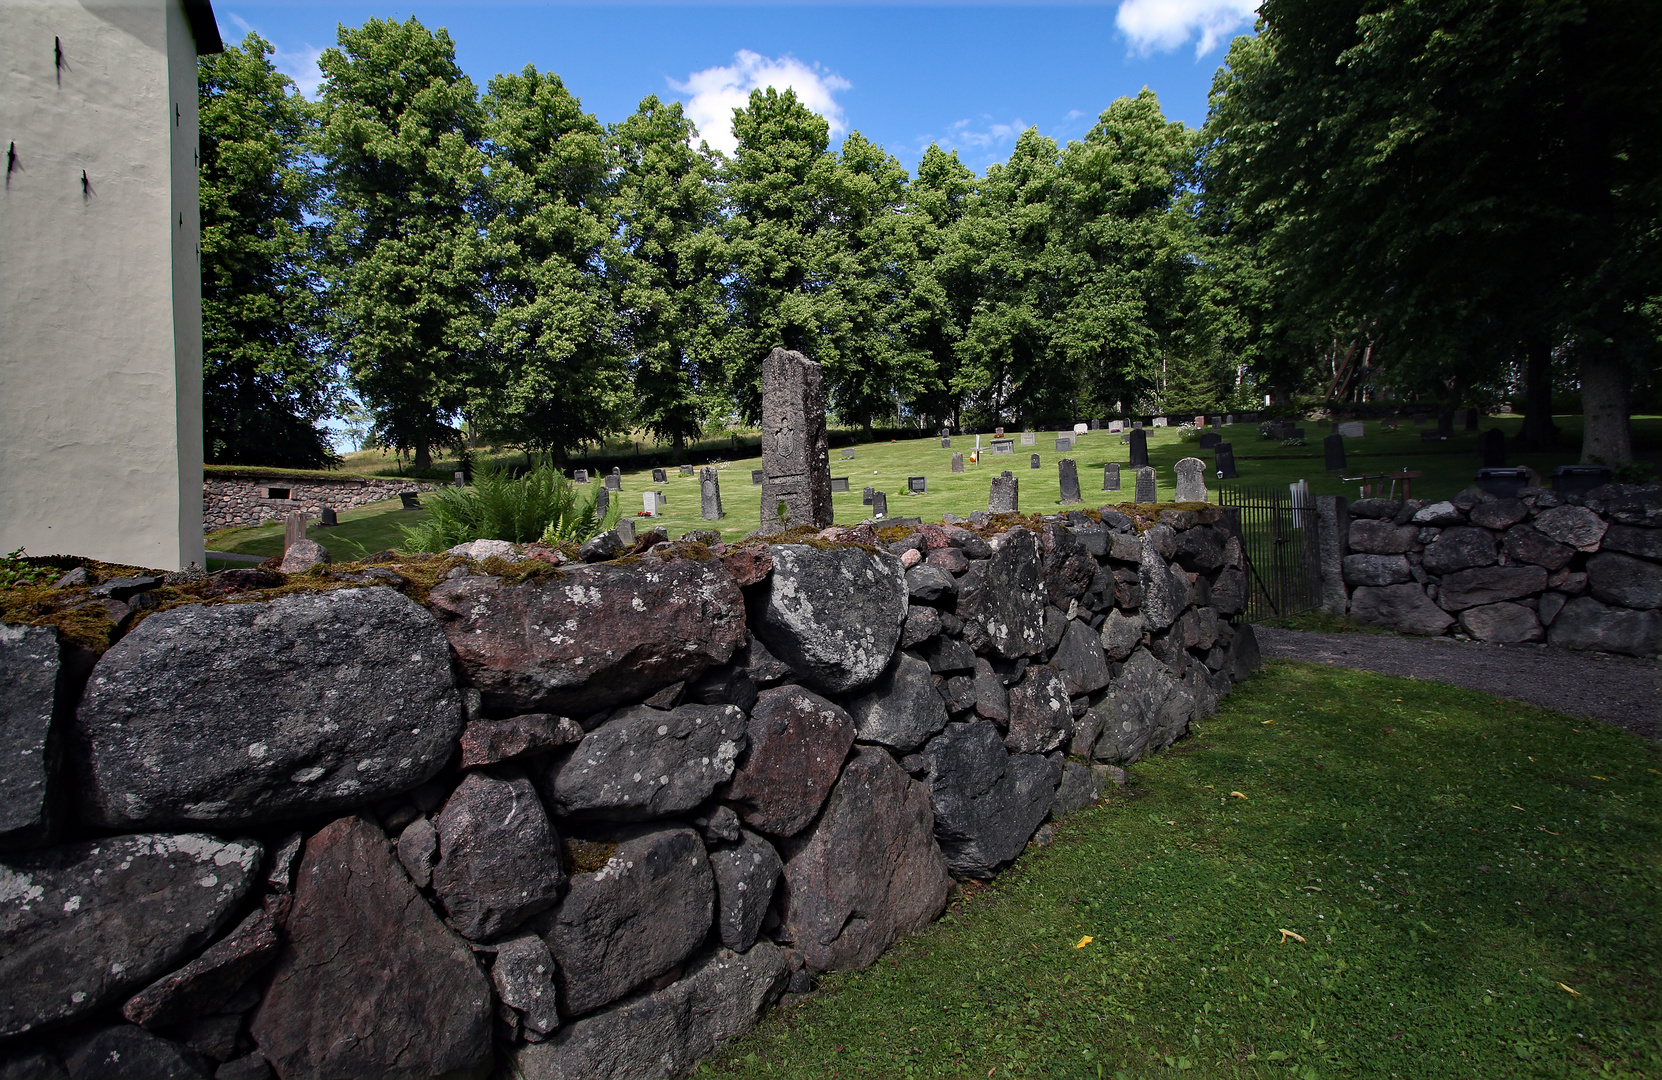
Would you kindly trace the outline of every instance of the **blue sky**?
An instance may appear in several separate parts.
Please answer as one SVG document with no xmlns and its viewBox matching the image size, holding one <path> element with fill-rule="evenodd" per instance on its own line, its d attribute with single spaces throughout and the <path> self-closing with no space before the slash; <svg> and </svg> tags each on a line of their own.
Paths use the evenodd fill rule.
<svg viewBox="0 0 1662 1080">
<path fill-rule="evenodd" d="M 1116 0 L 1110 3 L 1032 4 L 724 3 L 439 3 L 216 0 L 214 10 L 228 42 L 256 29 L 279 49 L 275 62 L 311 93 L 318 79 L 315 60 L 320 50 L 334 44 L 337 24 L 414 16 L 429 27 L 449 29 L 462 67 L 482 88 L 492 75 L 530 65 L 557 73 L 597 119 L 609 123 L 625 118 L 648 93 L 683 101 L 713 146 L 728 143 L 730 110 L 755 85 L 789 86 L 831 122 L 835 144 L 847 130 L 859 130 L 913 169 L 930 141 L 955 150 L 976 171 L 1006 158 L 1017 134 L 1031 126 L 1062 142 L 1083 136 L 1113 99 L 1150 87 L 1157 93 L 1167 116 L 1197 127 L 1205 118 L 1207 91 L 1233 35 L 1251 30 L 1253 0 Z"/>
</svg>

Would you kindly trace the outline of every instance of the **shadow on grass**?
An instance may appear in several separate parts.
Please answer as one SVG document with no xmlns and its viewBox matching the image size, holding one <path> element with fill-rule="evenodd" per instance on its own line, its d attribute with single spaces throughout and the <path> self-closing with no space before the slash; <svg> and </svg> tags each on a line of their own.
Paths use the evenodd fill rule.
<svg viewBox="0 0 1662 1080">
<path fill-rule="evenodd" d="M 819 993 L 778 1011 L 698 1074 L 730 1077 L 1043 1077 L 1070 1078 L 1403 1076 L 1408 1077 L 1662 1076 L 1662 996 L 1658 989 L 1658 864 L 1662 851 L 1662 750 L 1623 732 L 1457 688 L 1278 660 L 1237 691 L 1196 734 L 1133 770 L 1132 788 L 1063 823 L 1053 846 L 1030 851 L 995 883 L 958 899 L 943 919 L 863 971 L 826 976 Z"/>
</svg>

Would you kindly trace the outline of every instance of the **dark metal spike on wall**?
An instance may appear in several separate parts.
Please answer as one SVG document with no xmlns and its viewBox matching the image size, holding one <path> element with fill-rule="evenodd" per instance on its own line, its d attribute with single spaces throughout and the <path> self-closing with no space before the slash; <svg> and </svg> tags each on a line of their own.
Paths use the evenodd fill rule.
<svg viewBox="0 0 1662 1080">
<path fill-rule="evenodd" d="M 90 195 L 90 183 L 84 168 L 81 172 L 81 185 L 84 199 Z"/>
<path fill-rule="evenodd" d="M 54 66 L 57 82 L 61 87 L 61 73 L 65 66 L 64 55 L 61 44 L 61 40 L 58 36 L 54 36 Z"/>
<path fill-rule="evenodd" d="M 6 174 L 8 178 L 16 167 L 17 156 L 15 146 L 15 140 L 9 142 L 7 156 Z"/>
</svg>

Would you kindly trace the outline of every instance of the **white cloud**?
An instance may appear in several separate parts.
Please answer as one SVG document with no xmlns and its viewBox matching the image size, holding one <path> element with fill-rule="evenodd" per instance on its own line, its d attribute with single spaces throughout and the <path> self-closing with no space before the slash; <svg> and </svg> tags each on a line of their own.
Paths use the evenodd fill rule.
<svg viewBox="0 0 1662 1080">
<path fill-rule="evenodd" d="M 1251 26 L 1260 0 L 1122 0 L 1116 16 L 1116 26 L 1127 36 L 1136 51 L 1142 54 L 1176 49 L 1194 36 L 1200 37 L 1195 50 L 1197 58 L 1213 50 L 1240 29 Z"/>
<path fill-rule="evenodd" d="M 828 121 L 832 136 L 842 135 L 849 129 L 842 109 L 833 95 L 851 88 L 852 84 L 840 76 L 787 55 L 773 60 L 748 50 L 736 52 L 733 63 L 692 73 L 684 83 L 669 81 L 676 91 L 690 96 L 685 103 L 686 114 L 698 128 L 699 134 L 712 147 L 730 155 L 738 148 L 731 127 L 733 109 L 746 107 L 751 90 L 772 87 L 780 91 L 791 89 L 805 106 Z"/>
<path fill-rule="evenodd" d="M 309 99 L 316 100 L 323 77 L 317 63 L 324 49 L 307 44 L 294 49 L 286 49 L 257 28 L 235 13 L 227 13 L 225 18 L 235 26 L 244 37 L 251 32 L 257 32 L 275 48 L 271 61 L 276 70 L 292 78 L 303 95 Z"/>
<path fill-rule="evenodd" d="M 990 116 L 983 115 L 979 122 L 968 119 L 959 120 L 950 125 L 945 136 L 937 140 L 944 149 L 963 148 L 986 149 L 999 148 L 1013 144 L 1018 137 L 1031 126 L 1018 118 L 1008 123 L 994 122 Z"/>
</svg>

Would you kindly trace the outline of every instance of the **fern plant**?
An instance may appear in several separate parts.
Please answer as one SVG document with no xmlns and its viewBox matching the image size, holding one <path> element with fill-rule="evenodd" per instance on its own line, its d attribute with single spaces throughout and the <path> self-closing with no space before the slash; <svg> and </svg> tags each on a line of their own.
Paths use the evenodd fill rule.
<svg viewBox="0 0 1662 1080">
<path fill-rule="evenodd" d="M 425 498 L 429 518 L 417 525 L 402 527 L 406 548 L 415 551 L 437 552 L 478 539 L 492 539 L 518 543 L 542 542 L 556 544 L 571 541 L 581 543 L 615 524 L 619 507 L 614 506 L 602 519 L 596 512 L 594 499 L 587 499 L 546 460 L 517 477 L 498 467 L 475 474 L 472 488 L 440 487 Z"/>
</svg>

